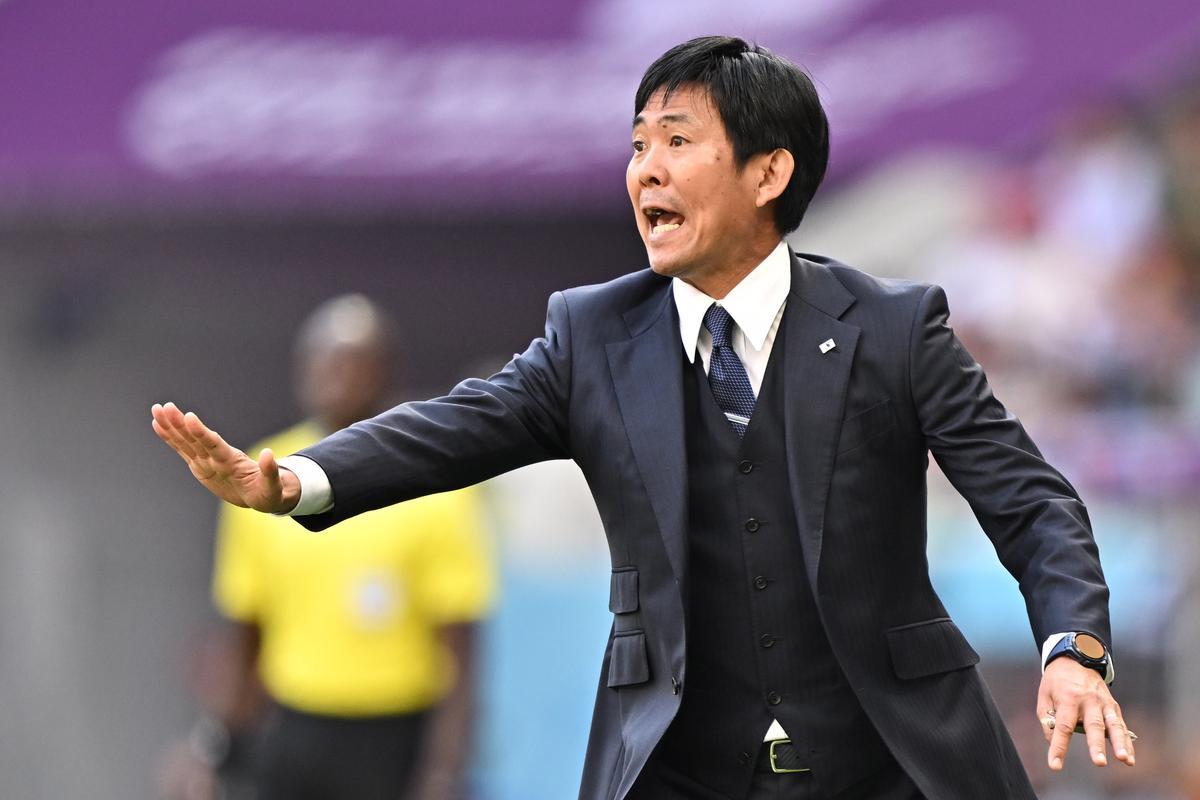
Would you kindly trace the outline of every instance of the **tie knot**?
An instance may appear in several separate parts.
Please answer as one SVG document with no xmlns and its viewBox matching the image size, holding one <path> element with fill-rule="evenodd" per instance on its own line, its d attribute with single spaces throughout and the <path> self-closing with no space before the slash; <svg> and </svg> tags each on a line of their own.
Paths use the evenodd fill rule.
<svg viewBox="0 0 1200 800">
<path fill-rule="evenodd" d="M 703 324 L 712 337 L 714 347 L 730 347 L 733 321 L 730 315 L 726 309 L 714 303 L 708 308 L 703 319 Z"/>
</svg>

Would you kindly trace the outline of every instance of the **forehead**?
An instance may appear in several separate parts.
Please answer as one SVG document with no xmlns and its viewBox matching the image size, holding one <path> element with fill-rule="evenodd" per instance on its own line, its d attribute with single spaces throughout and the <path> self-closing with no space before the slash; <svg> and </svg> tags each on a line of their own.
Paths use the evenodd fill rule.
<svg viewBox="0 0 1200 800">
<path fill-rule="evenodd" d="M 298 357 L 301 363 L 310 367 L 326 368 L 331 362 L 355 365 L 366 364 L 372 365 L 385 355 L 386 347 L 381 335 L 372 336 L 352 341 L 327 338 L 302 343 L 297 352 Z"/>
<path fill-rule="evenodd" d="M 707 89 L 693 85 L 684 85 L 677 88 L 668 95 L 666 88 L 661 87 L 651 94 L 645 106 L 633 121 L 633 127 L 652 126 L 659 124 L 682 123 L 700 127 L 720 124 L 719 116 Z"/>
</svg>

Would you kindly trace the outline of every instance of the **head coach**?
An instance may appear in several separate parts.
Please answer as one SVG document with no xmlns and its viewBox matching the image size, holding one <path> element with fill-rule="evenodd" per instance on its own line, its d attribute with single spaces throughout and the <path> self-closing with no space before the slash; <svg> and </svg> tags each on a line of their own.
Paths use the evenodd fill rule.
<svg viewBox="0 0 1200 800">
<path fill-rule="evenodd" d="M 153 407 L 154 428 L 210 490 L 231 503 L 294 516 L 313 531 L 381 506 L 464 486 L 531 462 L 569 457 L 579 463 L 596 500 L 610 545 L 613 626 L 602 666 L 580 796 L 586 800 L 709 798 L 1034 798 L 1033 790 L 976 666 L 979 658 L 949 616 L 930 583 L 926 558 L 926 469 L 930 453 L 971 506 L 1006 569 L 1018 580 L 1045 668 L 1035 711 L 1049 742 L 1049 767 L 1058 770 L 1078 722 L 1094 764 L 1106 764 L 1106 743 L 1120 761 L 1134 763 L 1132 740 L 1107 685 L 1113 675 L 1107 590 L 1085 507 L 1070 484 L 1042 456 L 949 327 L 947 300 L 938 286 L 876 279 L 827 258 L 793 253 L 782 238 L 798 226 L 827 168 L 828 126 L 812 82 L 798 67 L 764 49 L 730 37 L 703 37 L 674 47 L 649 67 L 637 91 L 627 186 L 651 267 L 601 285 L 569 289 L 551 296 L 545 333 L 490 380 L 466 380 L 442 398 L 399 406 L 278 462 L 269 450 L 251 459 L 175 404 Z"/>
</svg>

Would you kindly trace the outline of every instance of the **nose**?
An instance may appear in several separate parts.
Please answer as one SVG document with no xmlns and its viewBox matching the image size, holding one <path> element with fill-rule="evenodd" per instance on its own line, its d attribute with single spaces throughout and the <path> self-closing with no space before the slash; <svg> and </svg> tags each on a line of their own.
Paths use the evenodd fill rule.
<svg viewBox="0 0 1200 800">
<path fill-rule="evenodd" d="M 638 181 L 643 187 L 654 186 L 664 186 L 667 182 L 667 172 L 662 159 L 656 155 L 657 148 L 651 147 L 642 153 L 636 168 Z"/>
</svg>

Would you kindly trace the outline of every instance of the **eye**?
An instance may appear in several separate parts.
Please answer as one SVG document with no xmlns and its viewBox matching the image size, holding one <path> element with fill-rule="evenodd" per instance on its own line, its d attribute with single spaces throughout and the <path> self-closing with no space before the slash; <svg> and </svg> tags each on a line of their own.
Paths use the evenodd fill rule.
<svg viewBox="0 0 1200 800">
<path fill-rule="evenodd" d="M 642 152 L 645 148 L 645 142 L 641 140 L 634 140 L 632 143 L 632 147 L 635 152 Z"/>
<path fill-rule="evenodd" d="M 670 140 L 670 145 L 673 147 L 679 147 L 683 145 L 686 141 L 683 137 L 678 135 L 673 135 Z"/>
</svg>

